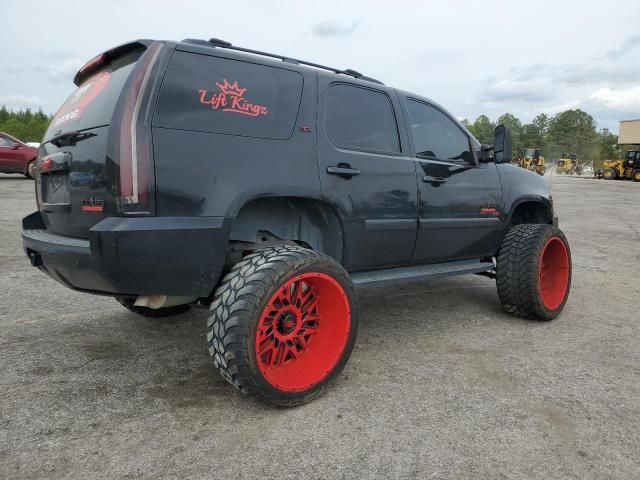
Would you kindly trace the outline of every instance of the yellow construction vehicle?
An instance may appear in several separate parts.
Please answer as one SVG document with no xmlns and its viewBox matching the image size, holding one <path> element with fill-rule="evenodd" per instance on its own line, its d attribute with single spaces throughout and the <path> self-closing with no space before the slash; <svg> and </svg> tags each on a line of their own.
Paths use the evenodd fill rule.
<svg viewBox="0 0 640 480">
<path fill-rule="evenodd" d="M 540 148 L 528 148 L 524 151 L 524 155 L 519 158 L 518 161 L 519 166 L 528 170 L 533 171 L 537 173 L 542 176 L 546 170 L 546 166 L 544 157 L 540 153 Z"/>
<path fill-rule="evenodd" d="M 604 160 L 603 165 L 603 169 L 596 172 L 596 177 L 609 180 L 622 179 L 632 179 L 637 182 L 640 182 L 640 151 L 626 151 L 622 159 L 614 160 Z"/>
<path fill-rule="evenodd" d="M 582 175 L 583 170 L 582 165 L 578 162 L 576 154 L 562 153 L 561 158 L 556 161 L 555 170 L 557 174 L 561 174 Z"/>
</svg>

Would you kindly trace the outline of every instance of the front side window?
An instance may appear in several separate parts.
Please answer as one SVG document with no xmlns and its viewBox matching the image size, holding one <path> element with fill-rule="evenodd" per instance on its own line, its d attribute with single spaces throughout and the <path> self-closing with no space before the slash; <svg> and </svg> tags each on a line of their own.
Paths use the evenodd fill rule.
<svg viewBox="0 0 640 480">
<path fill-rule="evenodd" d="M 11 146 L 13 142 L 12 142 L 8 139 L 2 136 L 0 136 L 0 147 L 7 147 Z"/>
<path fill-rule="evenodd" d="M 326 98 L 326 126 L 327 134 L 332 143 L 338 147 L 347 149 L 366 150 L 388 153 L 400 153 L 400 148 L 397 125 L 392 105 L 388 96 L 382 92 L 345 84 L 334 84 L 329 87 Z"/>
<path fill-rule="evenodd" d="M 427 104 L 413 100 L 408 100 L 407 105 L 411 127 L 411 132 L 416 150 L 417 156 L 445 160 L 461 161 L 472 165 L 475 161 L 471 152 L 469 138 L 449 117 L 439 110 Z"/>
</svg>

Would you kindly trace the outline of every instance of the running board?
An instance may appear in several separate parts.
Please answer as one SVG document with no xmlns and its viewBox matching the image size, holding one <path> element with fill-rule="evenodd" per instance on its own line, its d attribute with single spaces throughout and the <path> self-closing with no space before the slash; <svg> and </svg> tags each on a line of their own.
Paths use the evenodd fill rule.
<svg viewBox="0 0 640 480">
<path fill-rule="evenodd" d="M 351 279 L 356 286 L 378 284 L 394 283 L 396 282 L 420 280 L 428 278 L 434 278 L 465 274 L 478 273 L 490 271 L 494 269 L 494 263 L 490 262 L 475 260 L 465 260 L 435 264 L 421 265 L 405 267 L 398 267 L 386 269 L 351 273 Z"/>
</svg>

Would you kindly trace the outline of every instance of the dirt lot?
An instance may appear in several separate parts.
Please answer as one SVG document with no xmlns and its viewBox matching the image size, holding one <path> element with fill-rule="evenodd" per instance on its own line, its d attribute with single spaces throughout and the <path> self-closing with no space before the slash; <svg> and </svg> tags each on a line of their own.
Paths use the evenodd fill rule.
<svg viewBox="0 0 640 480">
<path fill-rule="evenodd" d="M 493 280 L 472 276 L 361 292 L 361 334 L 347 369 L 326 396 L 306 406 L 288 410 L 269 408 L 234 391 L 213 369 L 205 347 L 204 330 L 206 312 L 198 311 L 167 320 L 149 320 L 136 317 L 110 299 L 79 294 L 64 288 L 29 265 L 21 250 L 19 219 L 34 209 L 33 182 L 17 176 L 0 176 L 0 478 L 321 478 L 525 478 L 636 479 L 640 474 L 640 328 L 637 300 L 640 292 L 640 184 L 551 177 L 555 203 L 574 255 L 574 287 L 563 316 L 548 324 L 515 319 L 501 311 Z"/>
</svg>

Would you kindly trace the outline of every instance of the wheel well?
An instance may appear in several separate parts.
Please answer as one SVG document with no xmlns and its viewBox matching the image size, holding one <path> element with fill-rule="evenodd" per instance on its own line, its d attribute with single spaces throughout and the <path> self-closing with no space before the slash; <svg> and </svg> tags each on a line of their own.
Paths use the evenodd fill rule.
<svg viewBox="0 0 640 480">
<path fill-rule="evenodd" d="M 537 201 L 526 201 L 517 205 L 510 219 L 509 226 L 527 223 L 536 224 L 549 224 L 553 223 L 553 214 L 550 206 Z"/>
<path fill-rule="evenodd" d="M 343 244 L 342 227 L 336 210 L 329 204 L 320 200 L 292 197 L 270 197 L 253 200 L 249 202 L 242 207 L 232 222 L 230 237 L 231 247 L 239 247 L 246 250 L 250 250 L 256 246 L 288 243 L 292 242 L 323 253 L 335 259 L 340 262 L 342 258 Z"/>
</svg>

